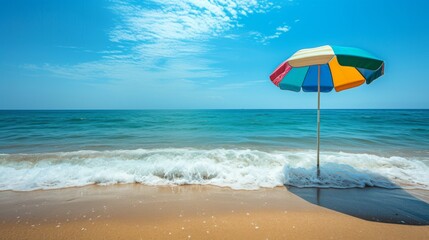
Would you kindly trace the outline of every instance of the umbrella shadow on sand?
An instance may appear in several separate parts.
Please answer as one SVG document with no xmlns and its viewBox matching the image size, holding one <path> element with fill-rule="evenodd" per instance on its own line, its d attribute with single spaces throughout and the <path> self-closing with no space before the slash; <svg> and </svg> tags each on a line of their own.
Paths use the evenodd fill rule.
<svg viewBox="0 0 429 240">
<path fill-rule="evenodd" d="M 423 190 L 406 190 L 393 183 L 383 176 L 375 174 L 374 176 L 390 184 L 393 189 L 382 188 L 378 187 L 350 188 L 332 188 L 310 187 L 302 188 L 286 185 L 285 186 L 290 192 L 303 199 L 313 204 L 365 220 L 388 223 L 411 225 L 429 225 L 429 191 Z M 348 172 L 354 175 L 367 173 L 362 173 L 348 165 L 329 163 L 328 167 L 336 169 L 346 166 Z M 299 172 L 303 169 L 289 169 L 289 171 L 297 170 Z M 323 178 L 324 167 L 321 170 Z"/>
</svg>

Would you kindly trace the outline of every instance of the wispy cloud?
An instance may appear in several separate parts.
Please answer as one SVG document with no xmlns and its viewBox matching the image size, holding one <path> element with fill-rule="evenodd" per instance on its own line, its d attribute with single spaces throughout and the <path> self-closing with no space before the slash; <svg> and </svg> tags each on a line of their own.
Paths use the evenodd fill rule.
<svg viewBox="0 0 429 240">
<path fill-rule="evenodd" d="M 278 38 L 283 34 L 289 31 L 290 31 L 291 27 L 287 25 L 281 25 L 283 26 L 278 26 L 273 34 L 269 35 L 265 35 L 259 32 L 255 31 L 249 32 L 250 35 L 253 36 L 254 39 L 262 43 L 263 44 L 268 44 L 270 40 L 272 40 Z"/>
<path fill-rule="evenodd" d="M 111 41 L 116 42 L 130 42 L 134 43 L 133 50 L 143 56 L 160 57 L 172 57 L 192 55 L 204 53 L 210 50 L 210 46 L 206 45 L 207 40 L 220 36 L 224 33 L 233 28 L 239 26 L 239 19 L 244 16 L 254 13 L 263 13 L 273 5 L 272 3 L 267 1 L 243 0 L 152 0 L 143 4 L 131 3 L 124 1 L 117 1 L 112 8 L 120 17 L 120 23 L 110 34 Z M 226 35 L 231 37 L 234 35 Z"/>
<path fill-rule="evenodd" d="M 151 80 L 188 79 L 204 78 L 208 80 L 226 75 L 225 70 L 215 67 L 215 62 L 208 57 L 213 48 L 209 41 L 216 38 L 238 39 L 238 35 L 232 34 L 229 30 L 242 26 L 239 20 L 251 14 L 264 13 L 275 6 L 267 0 L 258 1 L 254 0 L 151 0 L 139 2 L 135 1 L 113 0 L 111 9 L 117 16 L 117 25 L 109 32 L 108 36 L 113 46 L 118 46 L 95 53 L 102 55 L 98 60 L 69 65 L 58 65 L 46 64 L 39 66 L 31 65 L 31 69 L 47 71 L 57 76 L 72 79 L 100 79 L 113 81 L 127 79 L 151 81 Z M 261 42 L 265 43 L 272 39 L 277 38 L 283 33 L 289 30 L 289 26 L 280 26 L 273 35 L 260 37 Z"/>
</svg>

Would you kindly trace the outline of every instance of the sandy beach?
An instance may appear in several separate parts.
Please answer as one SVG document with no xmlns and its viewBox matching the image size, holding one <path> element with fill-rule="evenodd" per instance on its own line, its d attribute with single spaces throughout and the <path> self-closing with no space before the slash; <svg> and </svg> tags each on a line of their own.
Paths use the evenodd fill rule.
<svg viewBox="0 0 429 240">
<path fill-rule="evenodd" d="M 374 188 L 360 189 L 318 189 L 289 189 L 282 187 L 252 191 L 240 191 L 224 188 L 196 185 L 152 187 L 136 184 L 99 186 L 42 191 L 19 192 L 7 191 L 0 192 L 0 239 L 429 239 L 429 226 L 428 207 L 429 191 L 420 190 L 406 191 L 400 189 L 390 190 Z"/>
</svg>

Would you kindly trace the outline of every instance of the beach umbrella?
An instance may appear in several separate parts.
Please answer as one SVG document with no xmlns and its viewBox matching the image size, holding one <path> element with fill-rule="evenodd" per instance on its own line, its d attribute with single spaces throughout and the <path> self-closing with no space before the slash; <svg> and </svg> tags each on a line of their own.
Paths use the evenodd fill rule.
<svg viewBox="0 0 429 240">
<path fill-rule="evenodd" d="M 327 45 L 318 47 L 299 50 L 289 58 L 278 66 L 270 76 L 271 81 L 282 90 L 289 90 L 297 92 L 301 91 L 301 89 L 305 92 L 318 92 L 317 119 L 317 176 L 320 175 L 319 157 L 320 147 L 320 92 L 331 92 L 334 88 L 337 92 L 356 87 L 365 83 L 369 84 L 384 74 L 384 61 L 361 49 L 349 47 L 331 46 Z"/>
</svg>

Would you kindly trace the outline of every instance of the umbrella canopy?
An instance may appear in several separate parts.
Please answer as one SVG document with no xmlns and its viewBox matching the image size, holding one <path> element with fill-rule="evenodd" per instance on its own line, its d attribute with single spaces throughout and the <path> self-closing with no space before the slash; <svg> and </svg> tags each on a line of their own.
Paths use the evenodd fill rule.
<svg viewBox="0 0 429 240">
<path fill-rule="evenodd" d="M 299 50 L 279 66 L 270 76 L 271 81 L 282 90 L 289 90 L 298 92 L 302 89 L 305 92 L 318 92 L 318 69 L 320 65 L 320 92 L 329 92 L 334 88 L 337 92 L 361 85 L 366 82 L 368 84 L 384 74 L 384 62 L 365 51 L 357 48 L 332 46 L 327 45 L 319 47 Z"/>
<path fill-rule="evenodd" d="M 369 84 L 384 74 L 384 62 L 367 52 L 357 48 L 333 46 L 326 45 L 319 47 L 299 50 L 276 68 L 276 69 L 270 76 L 271 81 L 282 90 L 289 90 L 298 92 L 302 89 L 305 92 L 318 92 L 317 131 L 317 175 L 319 178 L 320 172 L 319 163 L 320 141 L 320 92 L 329 92 L 333 89 L 338 92 L 344 90 L 359 86 L 365 83 Z"/>
</svg>

